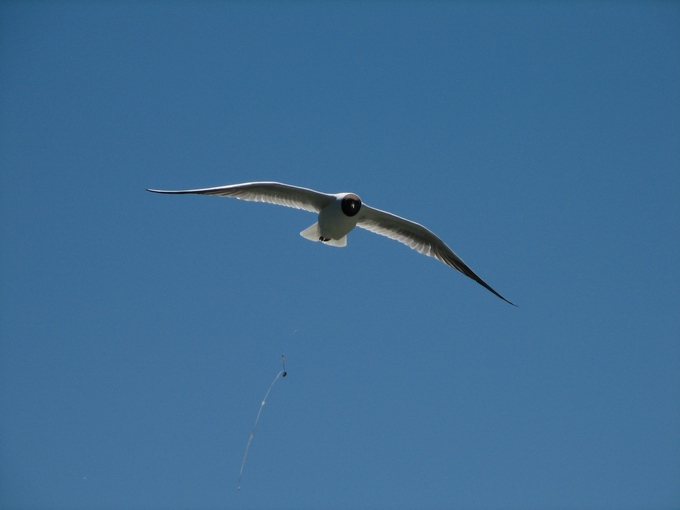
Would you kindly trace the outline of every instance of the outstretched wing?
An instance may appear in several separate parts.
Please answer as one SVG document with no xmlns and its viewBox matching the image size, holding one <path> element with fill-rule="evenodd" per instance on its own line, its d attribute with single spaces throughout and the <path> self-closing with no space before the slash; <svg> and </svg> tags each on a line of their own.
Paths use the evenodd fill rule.
<svg viewBox="0 0 680 510">
<path fill-rule="evenodd" d="M 231 197 L 247 201 L 264 202 L 318 213 L 333 200 L 333 196 L 310 189 L 274 182 L 253 182 L 209 188 L 185 190 L 163 190 L 147 189 L 151 192 L 167 194 L 198 194 Z"/>
<path fill-rule="evenodd" d="M 422 254 L 435 258 L 457 270 L 475 281 L 506 302 L 516 306 L 493 289 L 485 282 L 457 255 L 438 237 L 431 231 L 419 224 L 384 211 L 362 204 L 357 225 L 359 227 L 395 240 L 404 244 Z"/>
</svg>

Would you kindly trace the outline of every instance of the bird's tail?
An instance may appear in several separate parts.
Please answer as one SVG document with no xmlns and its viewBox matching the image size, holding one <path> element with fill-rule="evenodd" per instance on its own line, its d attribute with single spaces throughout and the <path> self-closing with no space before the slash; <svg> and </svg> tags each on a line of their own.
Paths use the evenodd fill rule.
<svg viewBox="0 0 680 510">
<path fill-rule="evenodd" d="M 315 242 L 320 241 L 320 229 L 318 223 L 315 223 L 309 227 L 301 232 L 300 233 L 301 236 L 311 241 Z"/>
<path fill-rule="evenodd" d="M 347 244 L 347 240 L 346 235 L 340 239 L 323 239 L 321 235 L 320 229 L 318 223 L 315 223 L 309 227 L 301 232 L 300 231 L 300 235 L 306 239 L 314 242 L 323 241 L 323 243 L 331 246 L 340 247 L 345 247 Z"/>
</svg>

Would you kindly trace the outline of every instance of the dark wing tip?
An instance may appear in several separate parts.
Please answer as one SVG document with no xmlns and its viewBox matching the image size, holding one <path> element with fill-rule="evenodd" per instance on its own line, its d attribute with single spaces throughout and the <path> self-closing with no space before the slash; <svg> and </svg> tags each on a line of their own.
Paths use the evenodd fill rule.
<svg viewBox="0 0 680 510">
<path fill-rule="evenodd" d="M 489 285 L 473 272 L 470 269 L 470 274 L 466 272 L 462 272 L 469 277 L 501 299 L 514 307 L 519 307 L 517 305 L 506 298 L 496 291 Z"/>
<path fill-rule="evenodd" d="M 496 291 L 487 284 L 480 278 L 472 278 L 502 300 L 515 307 L 519 307 L 517 305 L 501 295 L 501 294 Z"/>
<path fill-rule="evenodd" d="M 183 194 L 194 193 L 197 191 L 189 190 L 160 190 L 147 188 L 146 191 L 154 193 L 165 194 Z"/>
<path fill-rule="evenodd" d="M 473 273 L 474 276 L 466 275 L 471 277 L 475 281 L 484 287 L 498 297 L 509 304 L 515 307 L 519 307 L 517 305 L 506 298 L 496 291 L 479 277 Z"/>
<path fill-rule="evenodd" d="M 511 305 L 515 307 L 518 307 L 518 305 L 501 296 L 500 296 L 502 299 Z"/>
<path fill-rule="evenodd" d="M 443 262 L 452 267 L 473 280 L 507 303 L 517 308 L 517 305 L 504 297 L 489 285 L 480 277 L 444 244 L 436 250 L 437 256 Z"/>
</svg>

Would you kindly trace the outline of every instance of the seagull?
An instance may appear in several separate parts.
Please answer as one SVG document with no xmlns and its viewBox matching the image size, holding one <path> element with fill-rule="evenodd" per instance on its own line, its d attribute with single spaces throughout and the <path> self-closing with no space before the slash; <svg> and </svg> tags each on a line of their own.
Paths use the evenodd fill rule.
<svg viewBox="0 0 680 510">
<path fill-rule="evenodd" d="M 387 212 L 368 206 L 354 193 L 343 193 L 329 194 L 306 188 L 275 182 L 251 182 L 208 188 L 184 190 L 168 190 L 146 189 L 150 192 L 166 194 L 194 194 L 224 196 L 247 201 L 262 202 L 300 209 L 319 214 L 317 222 L 301 232 L 301 236 L 308 240 L 336 247 L 344 247 L 347 243 L 347 236 L 354 227 L 359 227 L 402 243 L 422 254 L 436 259 L 466 275 L 501 299 L 514 306 L 512 302 L 505 298 L 485 282 L 455 253 L 435 234 L 420 224 Z"/>
</svg>

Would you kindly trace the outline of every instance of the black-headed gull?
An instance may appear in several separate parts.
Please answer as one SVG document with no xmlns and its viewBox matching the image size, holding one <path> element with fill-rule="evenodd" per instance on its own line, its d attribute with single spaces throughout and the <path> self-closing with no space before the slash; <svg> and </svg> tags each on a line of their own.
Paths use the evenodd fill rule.
<svg viewBox="0 0 680 510">
<path fill-rule="evenodd" d="M 276 182 L 252 182 L 218 187 L 175 191 L 148 189 L 149 192 L 168 194 L 196 194 L 226 196 L 248 201 L 264 202 L 318 213 L 318 221 L 300 233 L 304 238 L 337 247 L 344 247 L 347 243 L 346 235 L 356 226 L 398 241 L 423 254 L 435 258 L 457 270 L 475 281 L 503 300 L 514 305 L 488 285 L 471 269 L 438 237 L 422 225 L 364 204 L 356 194 L 350 193 L 328 194 L 309 189 Z"/>
</svg>

